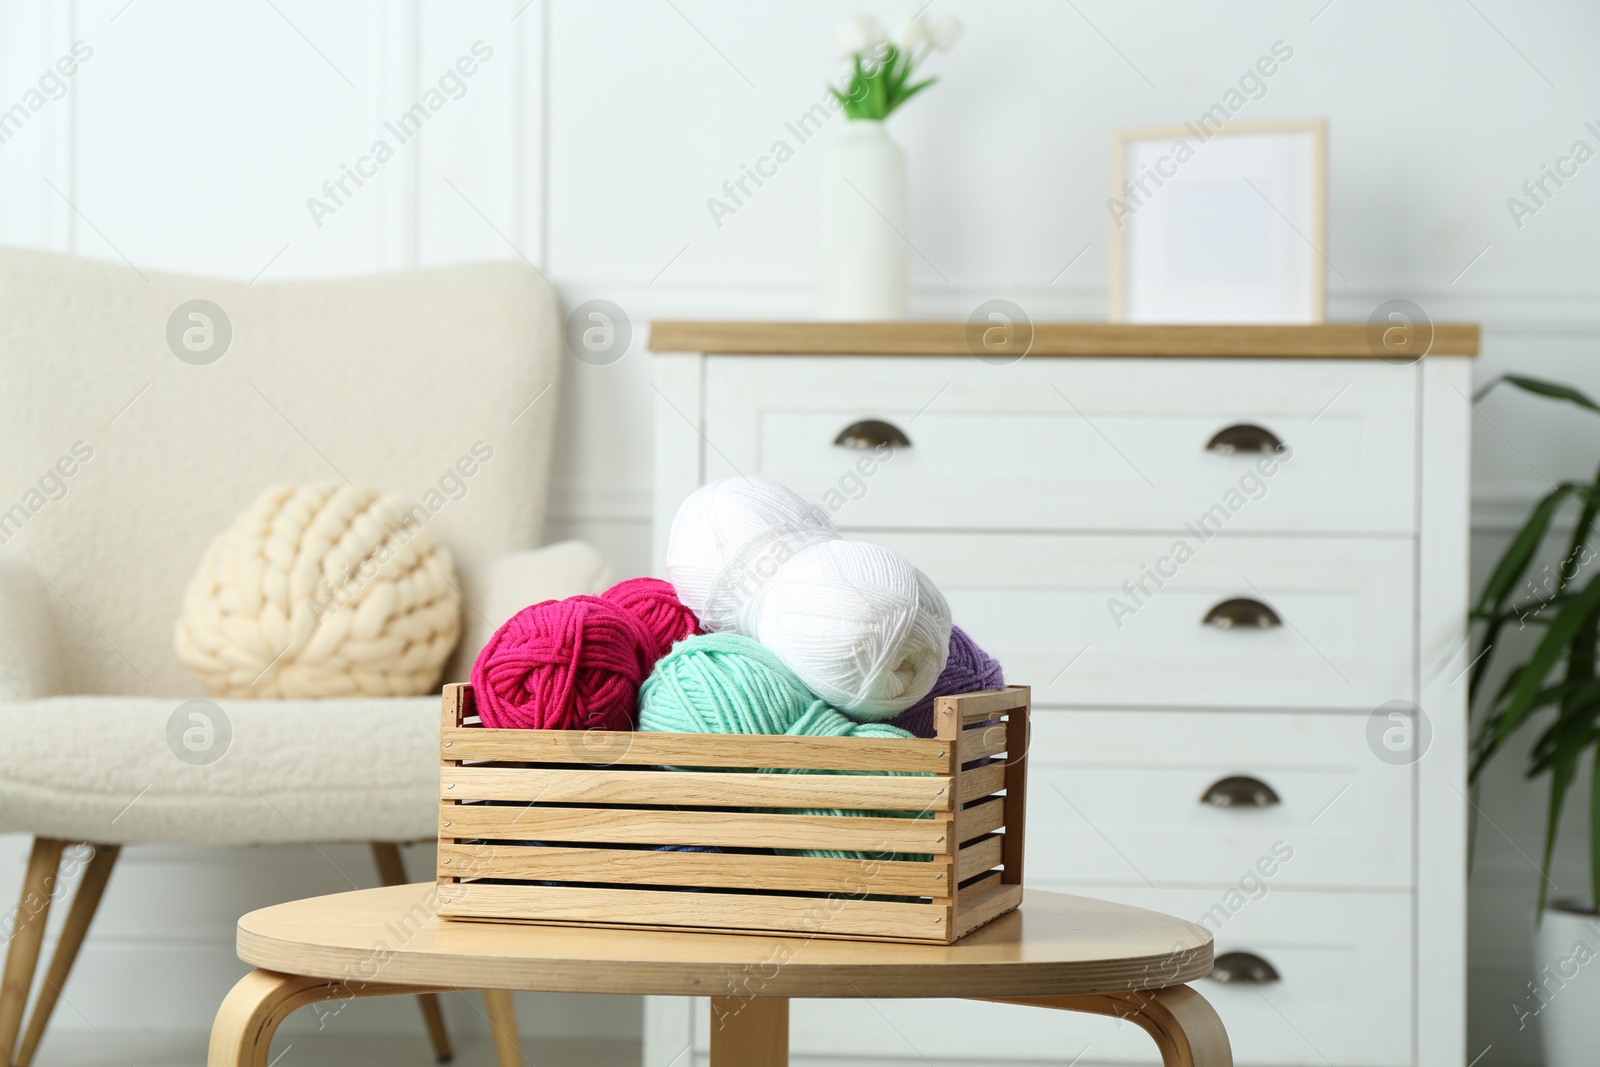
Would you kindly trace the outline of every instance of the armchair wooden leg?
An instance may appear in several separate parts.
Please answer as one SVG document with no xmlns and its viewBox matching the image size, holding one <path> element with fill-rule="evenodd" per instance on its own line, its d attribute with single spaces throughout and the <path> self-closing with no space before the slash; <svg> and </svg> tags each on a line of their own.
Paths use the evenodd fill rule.
<svg viewBox="0 0 1600 1067">
<path fill-rule="evenodd" d="M 277 1028 L 286 1017 L 300 1007 L 325 1001 L 434 992 L 447 987 L 386 986 L 289 975 L 258 969 L 248 974 L 235 985 L 220 1007 L 211 1032 L 207 1062 L 210 1067 L 267 1067 L 270 1044 Z"/>
<path fill-rule="evenodd" d="M 1127 1020 L 1141 1027 L 1155 1040 L 1165 1067 L 1232 1067 L 1231 1046 L 1220 1020 L 1209 1003 L 1191 987 L 1181 985 L 1161 989 L 1078 996 L 999 998 L 978 998 L 995 1002 L 1018 1004 L 1105 1015 Z"/>
<path fill-rule="evenodd" d="M 46 926 L 52 894 L 55 889 L 61 855 L 68 842 L 35 837 L 16 910 L 13 914 L 3 974 L 0 974 L 0 1064 L 11 1064 Z"/>
<path fill-rule="evenodd" d="M 483 993 L 487 1010 L 487 1017 L 495 1045 L 498 1067 L 520 1067 L 524 1064 L 512 991 L 486 988 Z"/>
<path fill-rule="evenodd" d="M 431 993 L 419 995 L 418 1000 L 437 1062 L 448 1063 L 453 1059 L 453 1052 L 437 995 Z M 398 845 L 391 842 L 372 842 L 371 847 L 382 885 L 387 886 L 407 884 L 407 879 Z"/>
<path fill-rule="evenodd" d="M 67 980 L 102 896 L 120 850 L 119 845 L 97 845 L 76 890 L 61 934 L 15 1058 L 16 1067 L 29 1067 L 61 992 Z"/>
</svg>

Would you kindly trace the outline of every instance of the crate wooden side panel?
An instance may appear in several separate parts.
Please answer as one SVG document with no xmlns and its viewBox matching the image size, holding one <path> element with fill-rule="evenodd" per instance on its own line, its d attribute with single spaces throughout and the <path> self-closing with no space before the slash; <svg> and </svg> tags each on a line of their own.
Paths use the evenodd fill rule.
<svg viewBox="0 0 1600 1067">
<path fill-rule="evenodd" d="M 447 732 L 461 727 L 464 719 L 473 714 L 470 686 L 463 684 L 446 684 L 442 690 L 441 723 L 441 736 Z M 454 844 L 457 836 L 453 831 L 453 812 L 461 806 L 458 800 L 447 796 L 443 786 L 443 777 L 459 768 L 459 761 L 449 755 L 441 754 L 441 812 L 440 816 L 439 845 L 441 851 L 448 844 Z M 458 880 L 441 867 L 437 868 L 437 881 L 441 886 Z"/>
<path fill-rule="evenodd" d="M 937 737 L 924 740 L 497 730 L 465 725 L 475 716 L 469 686 L 445 689 L 441 729 L 440 914 L 458 919 L 720 931 L 799 933 L 815 936 L 945 943 L 1017 906 L 1021 898 L 1021 816 L 1024 800 L 1029 691 L 1021 686 L 936 701 Z M 785 774 L 788 769 L 856 771 L 852 774 Z M 761 853 L 684 850 L 686 845 L 704 849 L 761 849 Z M 857 856 L 804 855 L 802 850 L 833 850 Z M 902 811 L 906 817 L 877 816 L 874 811 Z"/>
<path fill-rule="evenodd" d="M 948 938 L 952 941 L 1020 905 L 1023 897 L 1024 827 L 1028 743 L 1030 738 L 1031 690 L 1021 685 L 957 697 L 945 697 L 935 700 L 935 723 L 937 738 L 952 741 L 957 767 L 958 804 L 956 822 L 958 891 L 950 903 L 952 916 Z M 970 767 L 973 760 L 983 760 L 977 767 Z"/>
</svg>

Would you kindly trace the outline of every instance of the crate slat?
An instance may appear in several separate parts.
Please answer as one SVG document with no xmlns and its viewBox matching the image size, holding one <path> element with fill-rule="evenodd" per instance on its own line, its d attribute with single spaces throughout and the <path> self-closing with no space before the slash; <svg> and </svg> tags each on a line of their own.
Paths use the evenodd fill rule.
<svg viewBox="0 0 1600 1067">
<path fill-rule="evenodd" d="M 956 878 L 957 882 L 964 882 L 975 875 L 989 870 L 1000 864 L 1002 860 L 1004 839 L 1002 835 L 989 835 L 971 843 L 963 843 L 960 850 Z"/>
<path fill-rule="evenodd" d="M 440 913 L 462 918 L 593 923 L 597 925 L 642 925 L 654 928 L 681 927 L 718 930 L 811 933 L 830 936 L 857 936 L 944 942 L 949 909 L 938 905 L 830 898 L 724 893 L 693 893 L 653 890 L 460 884 L 441 885 L 439 892 Z"/>
<path fill-rule="evenodd" d="M 960 803 L 967 804 L 995 793 L 1004 788 L 1006 779 L 1006 765 L 1000 762 L 996 762 L 974 769 L 965 771 L 960 775 L 959 799 Z"/>
<path fill-rule="evenodd" d="M 1009 741 L 1005 724 L 1001 723 L 973 729 L 965 733 L 960 739 L 960 759 L 964 762 L 991 757 L 1007 751 Z"/>
<path fill-rule="evenodd" d="M 1011 711 L 1028 706 L 1029 696 L 1028 686 L 1009 686 L 1004 689 L 989 691 L 957 697 L 940 697 L 935 700 L 936 709 L 946 701 L 955 709 L 963 725 L 983 722 Z"/>
<path fill-rule="evenodd" d="M 447 727 L 441 734 L 441 757 L 454 761 L 475 760 L 615 766 L 624 765 L 679 765 L 699 767 L 760 768 L 949 774 L 953 768 L 950 744 L 934 739 L 856 738 L 847 746 L 830 745 L 831 738 L 653 733 L 614 731 L 539 731 L 461 727 Z"/>
<path fill-rule="evenodd" d="M 1022 885 L 999 884 L 976 897 L 964 898 L 956 914 L 951 940 L 961 937 L 1005 913 L 1015 909 L 1021 904 L 1023 897 Z"/>
<path fill-rule="evenodd" d="M 858 894 L 936 896 L 947 893 L 952 879 L 950 859 L 934 862 L 792 856 L 666 852 L 620 848 L 530 847 L 502 844 L 462 844 L 441 845 L 439 856 L 440 869 L 448 868 L 457 877 L 743 889 L 757 892 L 775 890 L 823 892 L 844 891 Z"/>
<path fill-rule="evenodd" d="M 680 806 L 889 810 L 920 811 L 952 810 L 954 802 L 948 777 L 905 777 L 862 775 L 616 770 L 563 770 L 489 767 L 445 767 L 441 774 L 444 798 L 462 801 L 487 800 L 553 803 L 670 804 Z"/>
<path fill-rule="evenodd" d="M 966 907 L 993 889 L 1003 884 L 1001 872 L 997 871 L 990 871 L 968 884 L 961 887 L 958 892 L 957 899 L 958 907 Z"/>
<path fill-rule="evenodd" d="M 960 845 L 964 846 L 973 839 L 996 830 L 1005 825 L 1004 797 L 992 797 L 967 807 L 956 816 L 955 838 Z"/>
<path fill-rule="evenodd" d="M 536 805 L 520 806 L 445 803 L 441 807 L 441 839 L 484 839 L 656 845 L 675 844 L 726 847 L 773 847 L 943 854 L 953 851 L 955 839 L 949 814 L 922 819 L 687 810 L 673 811 Z"/>
</svg>

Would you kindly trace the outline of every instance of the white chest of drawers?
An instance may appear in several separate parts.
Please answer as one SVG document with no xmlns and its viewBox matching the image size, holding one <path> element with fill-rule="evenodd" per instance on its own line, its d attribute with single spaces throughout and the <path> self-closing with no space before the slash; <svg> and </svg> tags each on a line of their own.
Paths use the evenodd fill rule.
<svg viewBox="0 0 1600 1067">
<path fill-rule="evenodd" d="M 960 624 L 1035 693 L 1028 883 L 1148 906 L 1204 923 L 1215 932 L 1220 971 L 1236 979 L 1201 984 L 1228 1026 L 1240 1066 L 1441 1067 L 1465 1064 L 1465 649 L 1470 364 L 1476 327 L 1438 327 L 1429 356 L 1411 364 L 1373 358 L 1362 327 L 1039 327 L 1029 356 L 1003 366 L 973 357 L 960 324 L 656 324 L 656 558 L 677 503 L 703 481 L 744 472 L 782 480 L 828 508 L 843 533 L 895 547 L 940 583 Z M 837 1067 L 895 1062 L 1124 1064 L 1154 1062 L 1128 1026 L 961 1002 L 826 1001 L 794 1004 L 793 1055 Z M 678 1000 L 649 1003 L 646 1063 L 667 1063 L 690 1045 L 699 1063 L 709 1040 L 705 1012 Z M 938 1048 L 915 1048 L 905 1034 L 948 1034 Z M 857 442 L 896 441 L 872 450 L 835 443 L 848 427 Z M 978 1012 L 1006 1018 L 1004 1025 L 966 1025 Z"/>
</svg>

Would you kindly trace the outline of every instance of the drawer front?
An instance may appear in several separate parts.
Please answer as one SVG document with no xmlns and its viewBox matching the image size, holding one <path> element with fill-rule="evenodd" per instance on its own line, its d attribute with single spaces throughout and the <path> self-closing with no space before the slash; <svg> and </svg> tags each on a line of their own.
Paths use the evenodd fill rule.
<svg viewBox="0 0 1600 1067">
<path fill-rule="evenodd" d="M 713 357 L 707 361 L 705 425 L 707 478 L 758 473 L 789 484 L 828 508 L 841 528 L 1179 530 L 1191 522 L 1234 531 L 1410 533 L 1415 529 L 1417 369 L 1373 361 L 1295 360 L 1026 359 L 1002 368 L 970 358 Z M 883 453 L 887 459 L 833 443 L 844 428 L 869 418 L 890 422 L 911 442 Z M 1264 428 L 1289 449 L 1279 456 L 1206 447 L 1219 432 L 1238 425 Z"/>
<path fill-rule="evenodd" d="M 1257 985 L 1202 980 L 1194 984 L 1222 1016 L 1239 1067 L 1402 1067 L 1412 1062 L 1412 899 L 1406 894 L 1338 895 L 1282 891 L 1246 905 L 1216 931 L 1218 953 L 1248 951 L 1271 963 L 1280 978 Z M 959 1000 L 792 1000 L 790 1050 L 797 1059 L 834 1065 L 876 1062 L 986 1064 L 1073 1063 L 1160 1064 L 1153 1042 L 1140 1030 L 1119 1020 L 1031 1008 Z M 1195 919 L 1202 919 L 1219 900 L 1219 891 L 1102 890 L 1092 894 Z M 694 1030 L 701 1051 L 708 1044 L 709 1021 L 703 1007 Z"/>
<path fill-rule="evenodd" d="M 949 599 L 955 620 L 1004 665 L 1009 680 L 1034 686 L 1034 704 L 1098 708 L 1122 706 L 1337 708 L 1369 712 L 1390 700 L 1413 700 L 1413 546 L 1410 540 L 1220 537 L 1205 541 L 1192 537 L 872 532 L 866 536 L 903 554 L 929 574 Z M 1214 608 L 1236 598 L 1253 598 L 1272 610 L 1281 622 L 1265 628 L 1249 624 L 1253 607 L 1228 614 L 1242 623 L 1225 628 L 1203 622 Z M 1181 541 L 1191 554 L 1180 563 L 1173 549 Z"/>
<path fill-rule="evenodd" d="M 1244 899 L 1291 887 L 1340 887 L 1409 890 L 1413 884 L 1412 769 L 1380 760 L 1369 748 L 1366 716 L 1334 713 L 1279 714 L 1157 711 L 1039 711 L 1034 714 L 1030 754 L 1026 860 L 1028 880 L 1066 885 L 1190 886 L 1200 884 L 1233 885 Z"/>
</svg>

